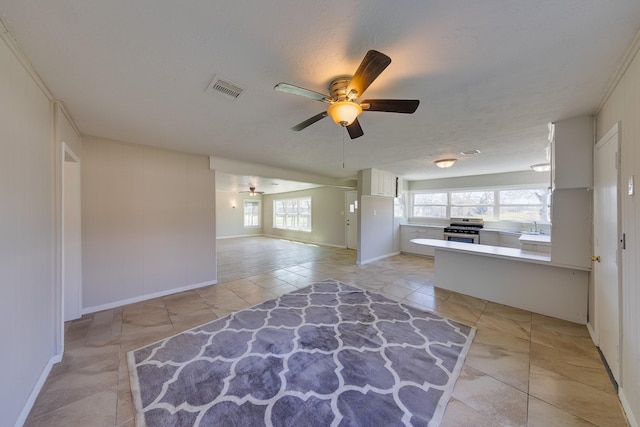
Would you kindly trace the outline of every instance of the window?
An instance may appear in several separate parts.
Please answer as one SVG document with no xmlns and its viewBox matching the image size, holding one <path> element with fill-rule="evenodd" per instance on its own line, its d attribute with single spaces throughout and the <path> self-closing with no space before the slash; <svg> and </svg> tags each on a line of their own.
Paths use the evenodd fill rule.
<svg viewBox="0 0 640 427">
<path fill-rule="evenodd" d="M 274 228 L 304 231 L 311 232 L 311 200 L 310 196 L 305 198 L 292 199 L 274 200 Z"/>
<path fill-rule="evenodd" d="M 448 193 L 443 192 L 441 193 L 417 193 L 413 194 L 413 216 L 416 217 L 443 218 L 447 218 L 448 197 Z"/>
<path fill-rule="evenodd" d="M 400 193 L 398 196 L 394 198 L 394 217 L 397 218 L 404 218 L 405 216 L 405 204 L 404 193 Z"/>
<path fill-rule="evenodd" d="M 499 192 L 500 205 L 499 208 L 499 220 L 505 220 L 527 222 L 535 221 L 546 222 L 550 222 L 549 204 L 550 206 L 550 191 L 546 188 L 540 188 L 538 189 L 504 190 Z"/>
<path fill-rule="evenodd" d="M 482 218 L 488 220 L 492 220 L 494 217 L 494 204 L 495 196 L 494 191 L 467 191 L 463 192 L 451 192 L 451 217 L 461 217 Z"/>
<path fill-rule="evenodd" d="M 440 219 L 465 217 L 480 218 L 491 221 L 503 220 L 508 221 L 527 222 L 536 221 L 542 223 L 550 223 L 550 190 L 545 187 L 536 187 L 534 188 L 516 188 L 504 190 L 487 189 L 466 191 L 458 190 L 447 192 L 435 192 L 413 193 L 411 199 L 413 217 L 424 218 L 440 218 Z"/>
<path fill-rule="evenodd" d="M 244 227 L 260 227 L 260 201 L 256 200 L 244 200 Z"/>
</svg>

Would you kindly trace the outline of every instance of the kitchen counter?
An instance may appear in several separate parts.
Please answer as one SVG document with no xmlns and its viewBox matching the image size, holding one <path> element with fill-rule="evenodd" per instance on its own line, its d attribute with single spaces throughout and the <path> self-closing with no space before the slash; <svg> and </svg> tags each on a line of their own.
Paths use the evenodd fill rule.
<svg viewBox="0 0 640 427">
<path fill-rule="evenodd" d="M 514 248 L 521 248 L 521 242 L 519 238 L 526 234 L 519 231 L 501 228 L 495 228 L 485 227 L 480 230 L 480 244 L 503 247 Z M 411 239 L 421 238 L 436 239 L 444 237 L 436 237 L 436 231 L 442 232 L 447 225 L 434 225 L 409 223 L 400 225 L 400 230 L 413 230 L 412 232 L 406 231 L 405 235 L 410 236 Z M 429 247 L 423 247 L 426 249 L 418 249 L 418 246 L 409 242 L 410 239 L 405 242 L 405 249 L 400 250 L 410 253 L 422 254 L 426 250 L 430 252 L 433 250 Z M 550 253 L 550 248 L 544 248 L 540 246 L 526 247 L 529 251 Z M 421 235 L 421 232 L 427 233 Z"/>
<path fill-rule="evenodd" d="M 432 239 L 412 239 L 413 244 L 434 247 L 435 267 L 434 281 L 436 286 L 456 292 L 545 315 L 582 324 L 586 324 L 589 275 L 589 268 L 564 265 L 551 262 L 550 254 L 496 246 L 463 243 Z"/>
<path fill-rule="evenodd" d="M 548 264 L 552 261 L 549 254 L 527 251 L 520 249 L 506 247 L 494 246 L 479 244 L 473 244 L 450 241 L 430 239 L 414 239 L 410 242 L 420 245 L 424 245 L 447 250 L 459 252 L 470 253 L 492 257 L 513 259 L 521 261 Z"/>
</svg>

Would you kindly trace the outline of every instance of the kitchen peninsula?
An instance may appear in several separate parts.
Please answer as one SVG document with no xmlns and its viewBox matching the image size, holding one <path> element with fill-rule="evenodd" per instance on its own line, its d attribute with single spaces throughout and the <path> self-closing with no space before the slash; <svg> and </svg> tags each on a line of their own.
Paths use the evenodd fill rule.
<svg viewBox="0 0 640 427">
<path fill-rule="evenodd" d="M 464 243 L 433 239 L 412 239 L 412 243 L 435 248 L 435 285 L 441 288 L 569 321 L 586 325 L 587 318 L 589 269 L 584 267 L 554 263 L 548 253 L 534 252 L 519 249 L 485 245 Z"/>
</svg>

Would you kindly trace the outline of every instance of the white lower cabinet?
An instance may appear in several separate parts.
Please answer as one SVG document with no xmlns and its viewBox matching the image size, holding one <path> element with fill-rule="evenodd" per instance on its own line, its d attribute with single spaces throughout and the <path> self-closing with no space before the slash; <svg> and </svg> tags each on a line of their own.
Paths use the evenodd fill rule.
<svg viewBox="0 0 640 427">
<path fill-rule="evenodd" d="M 499 246 L 499 235 L 497 232 L 493 231 L 481 230 L 479 236 L 479 243 L 483 245 L 495 246 Z"/>
<path fill-rule="evenodd" d="M 400 248 L 401 252 L 429 256 L 434 256 L 435 252 L 434 248 L 422 245 L 418 245 L 410 241 L 413 239 L 435 239 L 444 240 L 444 232 L 442 227 L 412 226 L 404 225 L 400 227 Z"/>
</svg>

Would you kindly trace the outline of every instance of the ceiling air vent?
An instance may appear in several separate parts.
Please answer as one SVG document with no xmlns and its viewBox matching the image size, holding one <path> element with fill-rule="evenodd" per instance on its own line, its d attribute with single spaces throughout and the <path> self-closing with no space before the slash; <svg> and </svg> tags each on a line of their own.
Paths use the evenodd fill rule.
<svg viewBox="0 0 640 427">
<path fill-rule="evenodd" d="M 482 153 L 479 151 L 481 150 L 474 149 L 475 150 L 470 150 L 461 152 L 462 155 L 466 156 L 478 154 Z"/>
<path fill-rule="evenodd" d="M 216 75 L 210 84 L 207 89 L 206 92 L 210 94 L 222 96 L 229 99 L 235 100 L 239 98 L 244 91 L 242 87 Z"/>
</svg>

